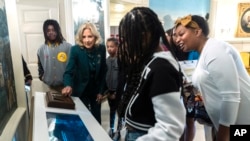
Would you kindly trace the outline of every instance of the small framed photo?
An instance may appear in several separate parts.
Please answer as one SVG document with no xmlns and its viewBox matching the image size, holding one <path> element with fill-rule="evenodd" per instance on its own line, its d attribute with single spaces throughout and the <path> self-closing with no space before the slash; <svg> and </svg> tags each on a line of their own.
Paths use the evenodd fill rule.
<svg viewBox="0 0 250 141">
<path fill-rule="evenodd" d="M 238 8 L 238 22 L 236 34 L 236 37 L 250 37 L 250 3 L 239 3 Z"/>
</svg>

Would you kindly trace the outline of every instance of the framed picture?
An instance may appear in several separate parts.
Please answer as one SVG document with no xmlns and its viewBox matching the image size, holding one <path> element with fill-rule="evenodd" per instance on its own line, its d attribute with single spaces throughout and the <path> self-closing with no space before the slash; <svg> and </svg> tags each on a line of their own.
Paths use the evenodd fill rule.
<svg viewBox="0 0 250 141">
<path fill-rule="evenodd" d="M 74 23 L 74 34 L 76 34 L 78 29 L 83 23 L 90 22 L 95 24 L 103 40 L 104 38 L 105 40 L 105 35 L 104 18 L 104 12 L 105 6 L 104 2 L 107 2 L 103 0 L 72 0 L 72 7 L 73 11 L 72 11 Z"/>
<path fill-rule="evenodd" d="M 165 30 L 167 30 L 173 27 L 175 22 L 178 18 L 186 16 L 190 14 L 195 15 L 199 15 L 203 17 L 207 20 L 209 19 L 210 7 L 210 0 L 193 0 L 189 1 L 185 0 L 164 0 L 164 2 L 161 0 L 149 0 L 149 7 L 153 10 L 155 11 L 162 23 Z M 196 8 L 193 7 L 195 6 Z"/>
<path fill-rule="evenodd" d="M 236 37 L 250 37 L 250 3 L 239 3 L 238 8 L 238 22 L 236 34 Z"/>
<path fill-rule="evenodd" d="M 5 1 L 4 0 L 0 0 L 0 24 L 1 28 L 0 33 L 0 108 L 0 141 L 1 139 L 2 133 L 6 126 L 13 113 L 14 113 L 18 106 L 17 104 L 17 100 L 15 82 L 13 68 L 11 53 L 11 49 L 10 44 L 8 27 L 6 11 L 5 5 Z"/>
</svg>

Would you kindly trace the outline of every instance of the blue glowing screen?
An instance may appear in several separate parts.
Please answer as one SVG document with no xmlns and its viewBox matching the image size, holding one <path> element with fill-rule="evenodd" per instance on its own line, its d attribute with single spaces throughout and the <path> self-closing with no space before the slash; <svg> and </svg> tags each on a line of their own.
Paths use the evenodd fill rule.
<svg viewBox="0 0 250 141">
<path fill-rule="evenodd" d="M 49 137 L 49 141 L 93 141 L 93 139 L 89 133 L 83 122 L 78 115 L 69 114 L 51 113 L 47 112 L 47 114 L 46 112 L 48 125 Z"/>
</svg>

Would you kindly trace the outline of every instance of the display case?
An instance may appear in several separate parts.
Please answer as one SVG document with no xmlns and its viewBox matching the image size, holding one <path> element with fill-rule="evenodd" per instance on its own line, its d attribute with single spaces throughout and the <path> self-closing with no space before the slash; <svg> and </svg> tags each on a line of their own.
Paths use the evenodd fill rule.
<svg viewBox="0 0 250 141">
<path fill-rule="evenodd" d="M 47 107 L 46 102 L 45 93 L 41 92 L 35 92 L 34 99 L 33 123 L 32 138 L 33 141 L 54 141 L 58 140 L 63 141 L 112 141 L 106 132 L 102 127 L 96 120 L 85 106 L 78 97 L 72 97 L 75 104 L 75 109 L 69 109 L 55 108 Z"/>
</svg>

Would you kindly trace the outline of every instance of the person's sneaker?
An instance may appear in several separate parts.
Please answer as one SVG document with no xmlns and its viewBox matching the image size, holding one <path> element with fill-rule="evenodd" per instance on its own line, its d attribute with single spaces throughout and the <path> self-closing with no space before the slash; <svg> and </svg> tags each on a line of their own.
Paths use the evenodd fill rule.
<svg viewBox="0 0 250 141">
<path fill-rule="evenodd" d="M 116 133 L 115 131 L 113 138 L 112 137 L 113 141 L 119 141 L 121 136 L 119 131 L 117 131 Z"/>
<path fill-rule="evenodd" d="M 108 135 L 112 138 L 114 134 L 113 129 L 110 129 L 108 133 Z"/>
</svg>

